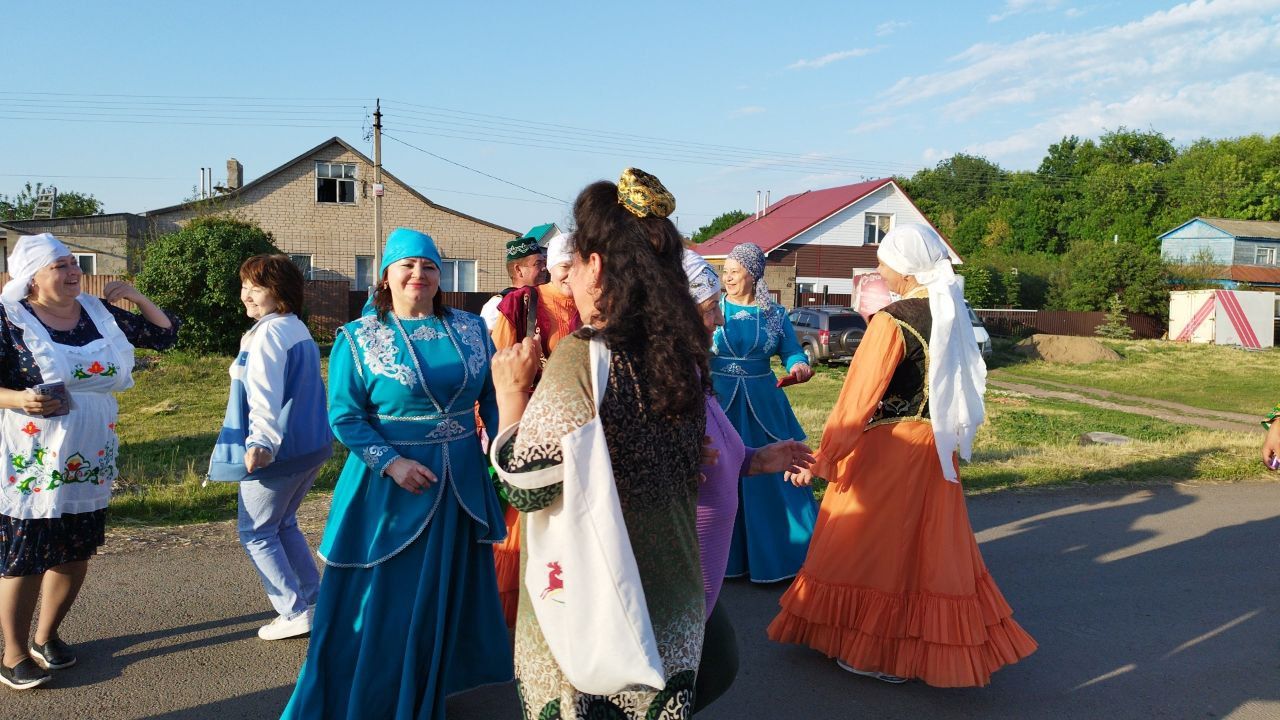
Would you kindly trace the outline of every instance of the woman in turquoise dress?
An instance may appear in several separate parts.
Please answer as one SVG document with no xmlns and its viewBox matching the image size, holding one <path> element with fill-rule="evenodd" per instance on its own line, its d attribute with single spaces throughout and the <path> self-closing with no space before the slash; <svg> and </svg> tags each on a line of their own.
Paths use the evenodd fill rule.
<svg viewBox="0 0 1280 720">
<path fill-rule="evenodd" d="M 813 375 L 784 308 L 771 300 L 764 278 L 765 259 L 760 247 L 749 243 L 736 246 L 726 260 L 722 279 L 727 293 L 720 301 L 726 323 L 714 333 L 711 366 L 713 386 L 722 408 L 747 447 L 759 447 L 783 440 L 802 440 L 806 437 L 770 365 L 772 356 L 778 356 L 789 373 L 786 382 L 806 382 Z M 732 538 L 726 577 L 748 576 L 753 582 L 765 583 L 793 578 L 803 563 L 817 516 L 817 506 L 811 488 L 787 484 L 781 472 L 743 477 L 740 481 L 739 507 Z"/>
<path fill-rule="evenodd" d="M 492 545 L 505 537 L 502 509 L 489 478 L 476 429 L 475 406 L 488 427 L 498 427 L 497 408 L 488 365 L 494 348 L 479 316 L 444 307 L 439 292 L 440 255 L 429 235 L 401 228 L 389 235 L 371 311 L 339 329 L 329 362 L 329 417 L 335 436 L 351 450 L 336 488 L 319 553 L 326 564 L 314 616 L 310 648 L 284 718 L 443 719 L 445 696 L 480 685 L 512 680 L 512 654 L 496 586 Z"/>
</svg>

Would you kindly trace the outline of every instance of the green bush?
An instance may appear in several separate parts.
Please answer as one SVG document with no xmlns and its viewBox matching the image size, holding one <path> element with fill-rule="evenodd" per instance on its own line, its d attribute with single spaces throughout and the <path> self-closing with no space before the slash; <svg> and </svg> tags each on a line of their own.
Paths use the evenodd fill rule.
<svg viewBox="0 0 1280 720">
<path fill-rule="evenodd" d="M 279 252 L 268 233 L 253 223 L 225 216 L 207 216 L 194 219 L 177 232 L 159 237 L 147 246 L 143 271 L 138 276 L 138 288 L 160 306 L 177 314 L 184 321 L 178 337 L 178 347 L 203 353 L 233 354 L 238 350 L 239 340 L 250 324 L 239 298 L 240 282 L 237 271 L 244 260 L 254 255 Z"/>
</svg>

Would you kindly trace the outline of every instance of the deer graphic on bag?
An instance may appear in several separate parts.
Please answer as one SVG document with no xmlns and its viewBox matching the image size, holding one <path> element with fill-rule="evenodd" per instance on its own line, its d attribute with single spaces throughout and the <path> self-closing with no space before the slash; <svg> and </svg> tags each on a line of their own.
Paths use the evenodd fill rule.
<svg viewBox="0 0 1280 720">
<path fill-rule="evenodd" d="M 560 602 L 556 597 L 564 590 L 564 583 L 561 577 L 563 571 L 559 563 L 554 561 L 546 564 L 550 571 L 548 574 L 548 585 L 542 592 L 540 596 L 543 599 L 551 599 Z"/>
</svg>

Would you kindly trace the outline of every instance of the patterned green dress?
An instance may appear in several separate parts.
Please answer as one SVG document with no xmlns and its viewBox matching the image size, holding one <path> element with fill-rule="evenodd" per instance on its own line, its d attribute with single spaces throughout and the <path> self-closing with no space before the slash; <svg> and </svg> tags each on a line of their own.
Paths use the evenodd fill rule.
<svg viewBox="0 0 1280 720">
<path fill-rule="evenodd" d="M 704 604 L 695 522 L 700 448 L 705 426 L 703 405 L 687 416 L 658 418 L 644 409 L 639 357 L 613 352 L 608 383 L 600 412 L 630 542 L 634 551 L 666 677 L 666 688 L 659 693 L 643 687 L 602 697 L 580 693 L 566 679 L 555 662 L 537 622 L 525 583 L 520 584 L 521 597 L 515 636 L 515 667 L 525 720 L 598 719 L 674 720 L 692 717 L 694 681 L 703 643 Z M 498 452 L 504 471 L 516 473 L 540 470 L 562 464 L 561 437 L 588 423 L 595 415 L 586 330 L 564 339 L 558 346 L 523 417 L 519 432 Z M 513 506 L 524 512 L 540 511 L 553 503 L 562 491 L 560 484 L 532 491 L 506 486 Z M 521 547 L 521 579 L 526 571 L 527 551 Z"/>
</svg>

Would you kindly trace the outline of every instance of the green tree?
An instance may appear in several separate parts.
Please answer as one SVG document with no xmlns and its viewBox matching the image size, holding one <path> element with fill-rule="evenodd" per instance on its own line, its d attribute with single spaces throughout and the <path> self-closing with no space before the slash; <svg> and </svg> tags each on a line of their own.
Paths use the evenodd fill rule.
<svg viewBox="0 0 1280 720">
<path fill-rule="evenodd" d="M 744 220 L 749 219 L 750 215 L 740 210 L 732 210 L 716 217 L 708 224 L 698 229 L 692 236 L 691 241 L 696 244 L 704 242 Z"/>
<path fill-rule="evenodd" d="M 44 186 L 38 181 L 34 186 L 29 182 L 13 197 L 0 194 L 0 220 L 19 220 L 32 218 L 37 197 Z M 73 191 L 58 191 L 54 217 L 70 217 L 102 214 L 102 203 L 91 194 L 86 194 Z"/>
<path fill-rule="evenodd" d="M 155 239 L 148 245 L 143 270 L 138 277 L 138 288 L 159 305 L 175 312 L 185 321 L 178 335 L 178 347 L 203 352 L 230 354 L 236 351 L 240 338 L 251 322 L 245 315 L 239 299 L 239 267 L 244 260 L 256 254 L 279 252 L 269 234 L 253 223 L 225 216 L 202 216 L 194 219 L 178 231 Z"/>
<path fill-rule="evenodd" d="M 1064 272 L 1055 279 L 1050 302 L 1067 310 L 1086 311 L 1104 311 L 1108 309 L 1112 296 L 1120 296 L 1124 310 L 1161 316 L 1167 315 L 1169 288 L 1165 266 L 1159 257 L 1133 242 L 1113 242 L 1109 240 L 1078 242 L 1064 259 Z"/>
<path fill-rule="evenodd" d="M 988 308 L 997 304 L 1001 295 L 997 277 L 989 267 L 966 263 L 957 267 L 958 272 L 964 277 L 964 296 L 967 302 L 974 308 Z"/>
</svg>

